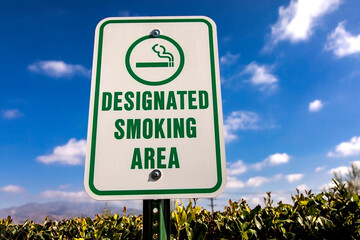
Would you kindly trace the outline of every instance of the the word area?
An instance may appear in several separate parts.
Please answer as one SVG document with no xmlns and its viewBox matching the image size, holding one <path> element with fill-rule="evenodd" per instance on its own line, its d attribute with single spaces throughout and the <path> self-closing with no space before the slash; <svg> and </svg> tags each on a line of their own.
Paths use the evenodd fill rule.
<svg viewBox="0 0 360 240">
<path fill-rule="evenodd" d="M 138 148 L 134 148 L 131 166 L 131 169 L 151 169 L 180 168 L 179 160 L 177 151 L 176 147 L 172 147 L 168 150 L 164 147 L 159 147 L 157 148 L 146 148 L 142 149 Z"/>
</svg>

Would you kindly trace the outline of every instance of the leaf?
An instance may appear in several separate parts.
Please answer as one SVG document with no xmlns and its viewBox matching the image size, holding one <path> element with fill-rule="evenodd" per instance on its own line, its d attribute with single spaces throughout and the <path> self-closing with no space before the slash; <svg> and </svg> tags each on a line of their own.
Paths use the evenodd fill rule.
<svg viewBox="0 0 360 240">
<path fill-rule="evenodd" d="M 257 219 L 257 217 L 255 217 L 254 220 L 255 225 L 260 231 L 262 227 L 262 225 Z"/>
<path fill-rule="evenodd" d="M 299 224 L 303 227 L 304 225 L 303 218 L 300 216 L 298 216 L 297 219 L 296 219 Z"/>
<path fill-rule="evenodd" d="M 183 225 L 187 220 L 187 216 L 185 212 L 186 211 L 183 211 L 181 212 L 180 225 Z"/>
<path fill-rule="evenodd" d="M 174 214 L 177 225 L 178 227 L 180 224 L 180 220 L 179 216 L 177 212 L 173 212 L 173 214 Z"/>
</svg>

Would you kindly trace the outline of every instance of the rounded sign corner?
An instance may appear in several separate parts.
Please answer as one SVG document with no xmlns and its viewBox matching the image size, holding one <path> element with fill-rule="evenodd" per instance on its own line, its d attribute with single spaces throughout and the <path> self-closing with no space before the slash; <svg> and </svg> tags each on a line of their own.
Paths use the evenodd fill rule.
<svg viewBox="0 0 360 240">
<path fill-rule="evenodd" d="M 100 195 L 96 194 L 97 190 L 98 191 L 94 186 L 95 190 L 95 191 L 92 190 L 93 186 L 89 186 L 91 185 L 86 181 L 84 183 L 84 187 L 85 191 L 89 197 L 90 197 L 95 200 L 101 200 Z"/>
<path fill-rule="evenodd" d="M 199 16 L 199 18 L 204 20 L 204 22 L 206 22 L 210 24 L 215 27 L 216 25 L 215 21 L 211 18 L 207 16 L 202 15 L 204 16 Z"/>
<path fill-rule="evenodd" d="M 214 197 L 221 195 L 225 190 L 227 185 L 227 180 L 225 175 L 222 179 L 221 183 L 218 189 L 214 192 L 215 196 Z"/>
<path fill-rule="evenodd" d="M 97 32 L 101 29 L 100 28 L 106 27 L 104 26 L 113 20 L 115 19 L 112 17 L 108 17 L 106 18 L 105 18 L 99 21 L 97 25 L 96 26 L 96 30 Z"/>
</svg>

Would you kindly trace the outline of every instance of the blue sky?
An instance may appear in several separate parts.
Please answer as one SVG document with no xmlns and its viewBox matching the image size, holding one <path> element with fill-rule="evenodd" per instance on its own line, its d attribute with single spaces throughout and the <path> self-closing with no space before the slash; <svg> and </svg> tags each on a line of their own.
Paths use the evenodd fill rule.
<svg viewBox="0 0 360 240">
<path fill-rule="evenodd" d="M 228 186 L 223 195 L 217 198 L 216 203 L 220 208 L 230 198 L 234 200 L 244 197 L 251 204 L 261 203 L 265 192 L 271 191 L 275 202 L 282 200 L 290 203 L 290 196 L 296 188 L 320 191 L 331 182 L 334 171 L 346 172 L 352 161 L 360 166 L 360 28 L 359 1 L 353 0 L 199 1 L 17 1 L 0 0 L 0 52 L 1 80 L 0 96 L 0 208 L 32 202 L 45 202 L 59 200 L 90 201 L 83 189 L 83 181 L 93 48 L 95 27 L 99 21 L 106 17 L 167 16 L 208 16 L 217 23 L 228 173 Z"/>
</svg>

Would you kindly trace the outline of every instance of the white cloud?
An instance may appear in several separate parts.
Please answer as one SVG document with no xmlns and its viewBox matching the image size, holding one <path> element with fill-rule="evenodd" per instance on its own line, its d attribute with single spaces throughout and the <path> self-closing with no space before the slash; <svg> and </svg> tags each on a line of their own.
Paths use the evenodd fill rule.
<svg viewBox="0 0 360 240">
<path fill-rule="evenodd" d="M 260 205 L 264 203 L 264 199 L 265 195 L 256 197 L 247 196 L 244 196 L 245 201 L 246 199 L 247 204 L 252 205 Z"/>
<path fill-rule="evenodd" d="M 65 185 L 61 185 L 60 184 L 59 189 L 66 189 L 70 187 L 70 184 L 66 184 Z"/>
<path fill-rule="evenodd" d="M 233 65 L 237 61 L 240 56 L 240 54 L 232 54 L 229 52 L 227 52 L 225 56 L 220 57 L 220 62 L 221 64 L 229 66 L 229 65 Z"/>
<path fill-rule="evenodd" d="M 249 178 L 247 182 L 246 181 L 246 186 L 249 187 L 258 187 L 272 180 L 270 179 L 265 177 L 259 176 L 255 177 Z"/>
<path fill-rule="evenodd" d="M 330 169 L 328 173 L 333 174 L 338 173 L 336 174 L 344 175 L 348 174 L 351 170 L 351 167 L 347 166 L 341 166 L 334 168 Z M 359 168 L 360 168 L 360 161 L 354 161 L 350 163 L 353 164 Z"/>
<path fill-rule="evenodd" d="M 332 188 L 336 186 L 335 185 L 334 182 L 330 182 L 330 183 L 325 184 L 320 187 L 320 189 L 322 189 L 324 191 L 328 191 Z"/>
<path fill-rule="evenodd" d="M 23 192 L 26 190 L 21 187 L 16 185 L 8 185 L 3 187 L 2 188 L 1 186 L 0 191 L 10 193 L 18 193 Z"/>
<path fill-rule="evenodd" d="M 246 172 L 247 171 L 247 167 L 242 160 L 238 160 L 237 162 L 233 163 L 230 164 L 227 170 L 227 174 L 230 175 L 239 175 Z"/>
<path fill-rule="evenodd" d="M 317 99 L 315 100 L 310 103 L 309 104 L 309 111 L 312 112 L 316 112 L 320 111 L 323 107 L 323 102 L 320 100 Z"/>
<path fill-rule="evenodd" d="M 353 54 L 360 53 L 360 34 L 356 35 L 353 35 L 347 31 L 345 29 L 344 24 L 345 26 L 345 21 L 339 23 L 335 30 L 328 36 L 326 46 L 325 44 L 325 49 L 329 51 L 333 51 L 334 54 L 339 57 L 342 57 Z"/>
<path fill-rule="evenodd" d="M 271 166 L 283 164 L 288 163 L 291 157 L 286 153 L 276 153 L 274 154 L 273 154 L 268 157 L 261 162 L 253 164 L 252 167 L 258 170 L 260 170 L 264 167 L 267 166 Z"/>
<path fill-rule="evenodd" d="M 53 60 L 49 61 L 40 61 L 28 66 L 28 69 L 33 72 L 40 73 L 56 78 L 66 77 L 70 78 L 77 75 L 81 76 L 90 77 L 91 71 L 80 65 L 73 64 L 69 64 L 62 61 L 58 61 Z"/>
<path fill-rule="evenodd" d="M 351 138 L 352 139 L 348 142 L 343 142 L 339 144 L 335 147 L 335 152 L 330 152 L 326 155 L 329 157 L 343 157 L 359 155 L 360 153 L 360 137 L 355 136 Z"/>
<path fill-rule="evenodd" d="M 329 173 L 334 174 L 336 173 L 339 174 L 343 175 L 349 172 L 349 167 L 345 166 L 341 166 L 339 167 L 330 169 L 329 172 Z"/>
<path fill-rule="evenodd" d="M 228 176 L 227 183 L 227 188 L 243 188 L 247 187 L 254 188 L 258 187 L 266 183 L 271 182 L 277 181 L 283 178 L 284 177 L 280 174 L 274 176 L 269 178 L 261 176 L 258 176 L 250 178 L 245 182 L 242 181 L 236 178 L 237 177 Z"/>
<path fill-rule="evenodd" d="M 295 182 L 301 180 L 303 178 L 304 174 L 288 174 L 290 175 L 286 175 L 285 177 L 289 183 Z"/>
<path fill-rule="evenodd" d="M 227 188 L 243 188 L 245 186 L 244 182 L 243 182 L 239 180 L 235 177 L 228 176 L 227 179 Z"/>
<path fill-rule="evenodd" d="M 258 128 L 257 124 L 259 121 L 259 117 L 256 113 L 248 111 L 233 111 L 224 121 L 224 130 L 225 140 L 226 142 L 230 142 L 237 139 L 235 132 L 239 130 L 256 129 Z"/>
<path fill-rule="evenodd" d="M 80 191 L 70 192 L 54 190 L 48 190 L 41 193 L 41 197 L 49 199 L 55 199 L 58 201 L 62 201 L 60 200 L 67 201 L 83 202 L 94 201 L 84 192 L 86 191 Z"/>
<path fill-rule="evenodd" d="M 326 170 L 326 166 L 320 166 L 316 168 L 315 171 L 315 172 L 319 172 L 324 170 L 325 168 Z"/>
<path fill-rule="evenodd" d="M 86 140 L 81 140 L 77 141 L 76 139 L 72 138 L 64 145 L 55 147 L 52 154 L 37 157 L 37 160 L 43 163 L 48 164 L 55 163 L 57 162 L 61 164 L 70 165 L 78 165 L 83 163 L 85 155 L 86 155 Z"/>
<path fill-rule="evenodd" d="M 290 159 L 290 156 L 288 154 L 284 153 L 278 153 L 271 155 L 265 160 L 268 161 L 270 165 L 276 165 L 288 163 Z"/>
<path fill-rule="evenodd" d="M 279 9 L 279 17 L 277 21 L 271 28 L 272 42 L 275 43 L 285 40 L 290 40 L 291 42 L 295 42 L 307 40 L 313 32 L 313 28 L 317 25 L 317 21 L 324 15 L 333 11 L 337 9 L 341 2 L 341 0 L 291 0 L 290 4 L 286 7 L 282 6 Z"/>
<path fill-rule="evenodd" d="M 306 184 L 302 184 L 298 186 L 295 188 L 302 192 L 306 191 L 304 190 L 309 190 L 309 188 Z"/>
<path fill-rule="evenodd" d="M 257 87 L 262 91 L 274 91 L 277 87 L 278 80 L 276 76 L 275 76 L 271 73 L 272 69 L 273 68 L 265 65 L 259 65 L 255 62 L 252 62 L 248 65 L 247 65 L 243 72 L 241 74 L 251 74 L 250 83 Z"/>
<path fill-rule="evenodd" d="M 241 198 L 245 199 L 247 203 L 248 204 L 252 207 L 256 206 L 257 205 L 264 205 L 264 198 L 268 198 L 266 192 L 262 192 L 264 193 L 248 193 L 245 195 L 241 196 Z M 284 203 L 291 203 L 291 195 L 287 192 L 280 191 L 276 192 L 272 191 L 271 194 L 271 200 L 275 201 L 273 202 L 275 203 L 279 203 L 277 202 L 282 201 Z"/>
<path fill-rule="evenodd" d="M 20 117 L 24 115 L 17 109 L 9 109 L 7 110 L 2 110 L 2 117 L 5 119 L 15 119 Z"/>
<path fill-rule="evenodd" d="M 267 192 L 263 191 L 250 192 L 246 191 L 247 193 L 242 192 L 244 191 L 236 191 L 233 189 L 232 193 L 230 188 L 226 196 L 224 194 L 219 197 L 222 199 L 243 199 L 247 201 L 245 202 L 251 206 L 252 208 L 258 205 L 264 206 L 264 198 L 267 199 L 268 197 Z M 287 191 L 271 191 L 271 199 L 274 203 L 275 204 L 281 201 L 284 203 L 292 204 L 291 194 Z M 293 193 L 296 194 L 295 190 Z M 219 210 L 221 210 L 220 207 Z"/>
</svg>

